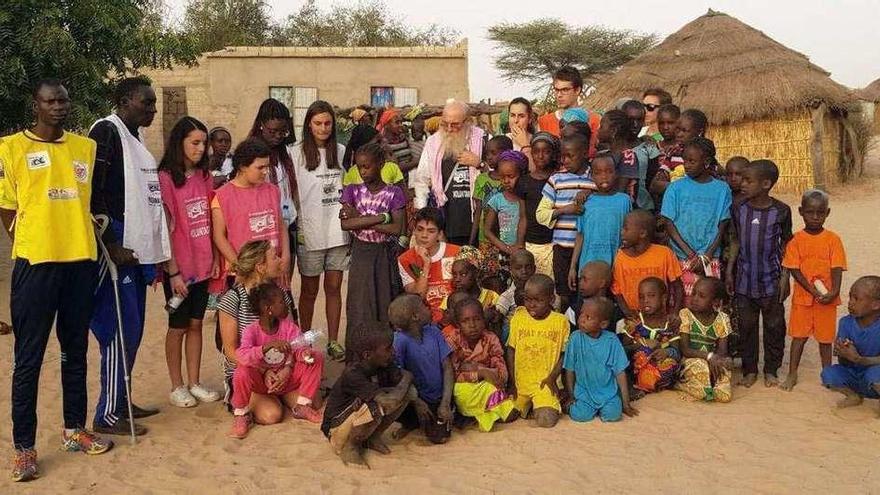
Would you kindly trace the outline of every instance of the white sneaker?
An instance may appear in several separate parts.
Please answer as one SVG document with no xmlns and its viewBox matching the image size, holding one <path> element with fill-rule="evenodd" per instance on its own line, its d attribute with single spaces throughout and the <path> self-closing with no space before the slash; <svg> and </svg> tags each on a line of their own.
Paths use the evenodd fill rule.
<svg viewBox="0 0 880 495">
<path fill-rule="evenodd" d="M 198 403 L 196 399 L 185 386 L 180 386 L 171 392 L 170 397 L 170 401 L 172 405 L 183 408 L 195 407 Z"/>
<path fill-rule="evenodd" d="M 189 386 L 189 391 L 192 396 L 202 402 L 214 402 L 220 399 L 220 394 L 217 392 L 206 388 L 199 384 Z"/>
</svg>

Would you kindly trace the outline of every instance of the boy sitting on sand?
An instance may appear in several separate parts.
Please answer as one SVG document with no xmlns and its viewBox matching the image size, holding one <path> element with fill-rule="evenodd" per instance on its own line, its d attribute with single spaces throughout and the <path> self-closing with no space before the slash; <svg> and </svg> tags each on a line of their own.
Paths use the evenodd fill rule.
<svg viewBox="0 0 880 495">
<path fill-rule="evenodd" d="M 553 311 L 554 283 L 547 275 L 537 274 L 529 279 L 525 286 L 524 306 L 517 309 L 511 321 L 508 342 L 507 363 L 510 374 L 513 378 L 508 389 L 510 395 L 515 398 L 516 407 L 522 417 L 527 417 L 530 408 L 534 407 L 534 417 L 539 427 L 555 427 L 561 413 L 560 392 L 557 381 L 561 373 L 563 355 L 570 331 L 568 322 L 564 315 Z"/>
<path fill-rule="evenodd" d="M 849 315 L 840 319 L 834 350 L 838 356 L 839 364 L 824 368 L 821 375 L 823 385 L 844 394 L 845 398 L 837 406 L 848 407 L 860 404 L 864 398 L 880 399 L 880 276 L 865 276 L 858 279 L 851 287 L 848 305 Z"/>
<path fill-rule="evenodd" d="M 394 334 L 395 361 L 398 367 L 412 372 L 417 396 L 398 418 L 402 426 L 394 435 L 396 439 L 401 439 L 413 430 L 421 427 L 429 441 L 436 444 L 448 442 L 453 417 L 451 408 L 454 378 L 450 356 L 452 352 L 439 328 L 431 322 L 431 311 L 420 297 L 412 294 L 400 295 L 389 307 L 389 320 L 396 330 Z"/>
<path fill-rule="evenodd" d="M 321 429 L 335 452 L 345 464 L 369 467 L 362 455 L 363 447 L 388 455 L 391 451 L 381 440 L 382 433 L 396 420 L 410 402 L 408 391 L 412 382 L 412 375 L 409 371 L 396 369 L 393 365 L 394 351 L 391 332 L 378 322 L 369 322 L 353 327 L 353 335 L 348 336 L 350 360 L 342 374 L 333 387 L 328 398 Z"/>
</svg>

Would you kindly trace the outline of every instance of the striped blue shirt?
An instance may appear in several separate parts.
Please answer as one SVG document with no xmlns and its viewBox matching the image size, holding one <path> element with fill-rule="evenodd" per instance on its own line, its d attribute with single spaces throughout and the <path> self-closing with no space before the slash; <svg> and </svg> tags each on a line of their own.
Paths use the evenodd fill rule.
<svg viewBox="0 0 880 495">
<path fill-rule="evenodd" d="M 578 175 L 565 171 L 554 174 L 549 178 L 542 191 L 543 199 L 549 201 L 554 209 L 571 204 L 579 192 L 583 190 L 595 190 L 596 186 L 587 170 L 584 174 Z M 574 248 L 577 231 L 577 223 L 579 215 L 559 215 L 556 221 L 553 232 L 553 243 L 568 248 Z"/>
</svg>

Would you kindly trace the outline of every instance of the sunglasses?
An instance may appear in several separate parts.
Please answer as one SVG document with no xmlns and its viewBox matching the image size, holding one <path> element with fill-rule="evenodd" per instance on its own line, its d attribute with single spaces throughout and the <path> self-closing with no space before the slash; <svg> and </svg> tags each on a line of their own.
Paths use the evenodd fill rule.
<svg viewBox="0 0 880 495">
<path fill-rule="evenodd" d="M 644 104 L 645 107 L 647 111 L 652 112 L 658 109 L 661 105 L 657 104 Z"/>
</svg>

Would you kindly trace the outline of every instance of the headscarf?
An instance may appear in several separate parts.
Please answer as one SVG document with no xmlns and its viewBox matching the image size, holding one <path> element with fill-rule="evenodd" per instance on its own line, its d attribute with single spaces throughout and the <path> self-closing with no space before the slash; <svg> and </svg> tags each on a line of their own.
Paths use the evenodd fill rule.
<svg viewBox="0 0 880 495">
<path fill-rule="evenodd" d="M 498 158 L 498 162 L 507 161 L 512 162 L 517 165 L 521 173 L 528 170 L 528 157 L 520 151 L 509 150 L 505 150 L 499 154 Z"/>
<path fill-rule="evenodd" d="M 356 108 L 351 112 L 350 117 L 353 122 L 358 123 L 361 119 L 367 115 L 367 111 L 361 108 Z"/>
<path fill-rule="evenodd" d="M 376 127 L 379 132 L 383 132 L 386 125 L 395 117 L 400 115 L 399 111 L 392 108 L 387 108 L 382 114 L 378 122 Z"/>
<path fill-rule="evenodd" d="M 436 133 L 439 129 L 442 119 L 440 116 L 436 116 L 426 119 L 425 124 L 425 130 L 427 134 L 432 134 Z"/>
<path fill-rule="evenodd" d="M 459 252 L 455 257 L 455 261 L 463 260 L 468 262 L 475 266 L 480 272 L 485 272 L 485 259 L 482 252 L 472 246 L 462 246 L 459 251 Z"/>
<path fill-rule="evenodd" d="M 566 123 L 573 122 L 588 122 L 589 117 L 586 111 L 582 108 L 570 108 L 565 110 L 562 116 L 561 120 Z"/>
</svg>

